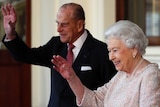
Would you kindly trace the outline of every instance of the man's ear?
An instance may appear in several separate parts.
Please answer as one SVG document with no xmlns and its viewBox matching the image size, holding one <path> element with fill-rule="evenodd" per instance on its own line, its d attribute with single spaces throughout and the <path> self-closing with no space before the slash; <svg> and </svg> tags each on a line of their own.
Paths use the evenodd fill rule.
<svg viewBox="0 0 160 107">
<path fill-rule="evenodd" d="M 82 20 L 78 20 L 80 21 L 77 21 L 78 32 L 82 31 L 83 28 L 84 30 L 84 21 Z"/>
</svg>

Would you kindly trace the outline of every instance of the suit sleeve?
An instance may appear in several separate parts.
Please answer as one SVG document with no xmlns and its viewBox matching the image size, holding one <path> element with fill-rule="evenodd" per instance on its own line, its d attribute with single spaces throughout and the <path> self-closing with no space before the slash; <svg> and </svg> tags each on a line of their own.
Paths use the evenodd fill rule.
<svg viewBox="0 0 160 107">
<path fill-rule="evenodd" d="M 49 41 L 46 45 L 38 47 L 39 48 L 29 48 L 19 36 L 17 35 L 15 39 L 11 41 L 4 41 L 5 37 L 4 35 L 4 39 L 3 37 L 2 41 L 9 51 L 14 58 L 18 61 L 30 64 L 40 65 L 43 66 L 51 67 L 51 62 L 50 62 L 52 55 L 49 53 L 51 53 L 51 49 L 50 47 L 51 41 Z"/>
</svg>

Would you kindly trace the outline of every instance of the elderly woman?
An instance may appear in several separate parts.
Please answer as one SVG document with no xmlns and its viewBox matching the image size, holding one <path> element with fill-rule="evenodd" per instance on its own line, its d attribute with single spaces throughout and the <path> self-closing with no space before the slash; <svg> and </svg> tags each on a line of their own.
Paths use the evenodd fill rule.
<svg viewBox="0 0 160 107">
<path fill-rule="evenodd" d="M 160 107 L 160 71 L 157 64 L 150 62 L 143 58 L 144 53 L 148 43 L 148 41 L 145 35 L 141 29 L 135 24 L 131 22 L 126 20 L 122 20 L 112 25 L 105 33 L 106 37 L 106 43 L 108 44 L 109 56 L 110 60 L 114 63 L 115 66 L 118 71 L 116 75 L 110 80 L 110 82 L 105 84 L 94 91 L 90 90 L 82 84 L 80 80 L 76 75 L 72 68 L 65 59 L 58 55 L 53 57 L 52 63 L 55 65 L 54 68 L 66 79 L 77 98 L 77 105 L 85 107 Z"/>
</svg>

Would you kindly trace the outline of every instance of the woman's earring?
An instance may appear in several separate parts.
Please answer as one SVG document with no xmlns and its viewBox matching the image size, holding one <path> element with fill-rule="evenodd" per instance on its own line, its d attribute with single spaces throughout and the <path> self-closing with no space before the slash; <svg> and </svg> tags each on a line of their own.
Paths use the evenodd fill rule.
<svg viewBox="0 0 160 107">
<path fill-rule="evenodd" d="M 136 55 L 131 56 L 135 59 Z"/>
</svg>

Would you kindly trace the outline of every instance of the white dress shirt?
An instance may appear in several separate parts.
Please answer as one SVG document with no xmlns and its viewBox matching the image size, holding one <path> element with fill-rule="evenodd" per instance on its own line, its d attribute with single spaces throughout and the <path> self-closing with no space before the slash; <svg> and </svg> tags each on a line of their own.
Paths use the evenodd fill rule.
<svg viewBox="0 0 160 107">
<path fill-rule="evenodd" d="M 87 31 L 85 29 L 84 33 L 72 44 L 75 46 L 72 51 L 73 51 L 74 58 L 73 59 L 73 63 L 77 57 L 79 52 L 82 47 L 82 46 L 85 41 L 87 37 Z"/>
</svg>

